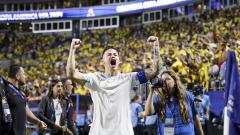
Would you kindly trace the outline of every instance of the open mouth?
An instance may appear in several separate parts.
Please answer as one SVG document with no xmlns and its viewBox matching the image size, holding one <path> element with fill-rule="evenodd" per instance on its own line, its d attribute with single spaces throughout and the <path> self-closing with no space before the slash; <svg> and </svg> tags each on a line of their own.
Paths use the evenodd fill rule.
<svg viewBox="0 0 240 135">
<path fill-rule="evenodd" d="M 115 59 L 111 59 L 110 64 L 112 65 L 116 65 L 116 60 Z"/>
</svg>

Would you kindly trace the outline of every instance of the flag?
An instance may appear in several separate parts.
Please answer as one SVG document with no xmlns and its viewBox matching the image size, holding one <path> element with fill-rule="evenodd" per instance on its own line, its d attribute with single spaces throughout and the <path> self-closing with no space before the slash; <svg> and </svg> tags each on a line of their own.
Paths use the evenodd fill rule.
<svg viewBox="0 0 240 135">
<path fill-rule="evenodd" d="M 228 135 L 240 135 L 240 99 L 239 101 L 240 95 L 240 82 L 239 77 L 238 66 L 236 57 L 235 52 L 231 51 L 229 51 L 228 54 L 226 66 L 225 89 L 225 101 L 226 113 L 225 117 L 228 117 L 229 119 L 228 125 L 223 125 L 226 126 L 229 128 Z"/>
</svg>

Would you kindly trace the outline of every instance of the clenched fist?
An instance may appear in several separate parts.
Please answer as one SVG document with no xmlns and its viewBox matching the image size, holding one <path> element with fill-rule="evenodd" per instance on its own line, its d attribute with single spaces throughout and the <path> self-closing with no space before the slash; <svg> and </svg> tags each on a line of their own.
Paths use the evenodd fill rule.
<svg viewBox="0 0 240 135">
<path fill-rule="evenodd" d="M 159 42 L 158 37 L 154 36 L 149 36 L 151 37 L 148 37 L 147 41 L 149 44 L 153 44 L 155 46 L 159 46 Z"/>
<path fill-rule="evenodd" d="M 72 39 L 71 46 L 72 49 L 74 49 L 78 48 L 81 44 L 81 40 L 79 39 Z"/>
</svg>

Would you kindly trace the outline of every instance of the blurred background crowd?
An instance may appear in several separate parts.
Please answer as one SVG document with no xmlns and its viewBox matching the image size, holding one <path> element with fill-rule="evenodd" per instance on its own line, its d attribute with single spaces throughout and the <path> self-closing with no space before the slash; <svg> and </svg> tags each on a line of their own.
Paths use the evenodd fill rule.
<svg viewBox="0 0 240 135">
<path fill-rule="evenodd" d="M 226 70 L 226 63 L 227 49 L 231 49 L 235 51 L 238 59 L 240 55 L 240 6 L 223 9 L 212 13 L 206 12 L 201 14 L 199 18 L 164 21 L 147 25 L 141 25 L 100 30 L 89 30 L 82 32 L 79 38 L 82 40 L 82 44 L 81 49 L 77 51 L 76 60 L 78 69 L 83 72 L 88 72 L 103 71 L 103 64 L 101 61 L 101 54 L 105 46 L 114 45 L 120 49 L 120 55 L 123 62 L 121 66 L 122 72 L 130 72 L 143 67 L 151 62 L 151 46 L 146 44 L 146 40 L 149 35 L 154 35 L 160 38 L 161 49 L 160 53 L 166 67 L 170 67 L 176 71 L 186 85 L 191 89 L 195 85 L 203 85 L 205 90 L 220 88 L 224 85 L 224 70 Z M 30 96 L 37 96 L 41 95 L 43 90 L 47 88 L 47 83 L 52 80 L 52 76 L 57 75 L 61 78 L 66 77 L 65 68 L 70 46 L 71 36 L 67 34 L 35 34 L 23 33 L 19 34 L 17 29 L 13 29 L 9 28 L 9 31 L 0 35 L 0 47 L 1 51 L 0 58 L 3 62 L 1 64 L 4 68 L 4 61 L 10 61 L 13 63 L 24 65 L 28 76 L 28 82 L 26 88 Z M 82 85 L 76 86 L 75 93 L 79 93 L 82 95 L 89 93 Z M 0 74 L 6 76 L 6 69 L 0 67 Z M 38 92 L 33 91 L 39 88 Z"/>
<path fill-rule="evenodd" d="M 91 29 L 79 30 L 79 36 L 74 36 L 74 28 L 69 32 L 37 33 L 30 31 L 26 27 L 33 29 L 30 23 L 0 23 L 0 75 L 8 79 L 7 72 L 9 64 L 19 64 L 23 66 L 27 75 L 27 83 L 23 88 L 30 101 L 37 101 L 37 103 L 32 103 L 31 108 L 36 109 L 41 98 L 47 94 L 52 80 L 57 78 L 59 79 L 66 78 L 66 65 L 69 53 L 70 44 L 73 37 L 81 39 L 82 43 L 81 47 L 76 52 L 77 68 L 82 72 L 104 72 L 103 62 L 101 60 L 104 47 L 109 46 L 113 46 L 120 50 L 121 68 L 121 72 L 133 72 L 151 65 L 152 61 L 152 45 L 146 43 L 147 38 L 152 35 L 159 37 L 160 45 L 160 54 L 163 60 L 165 67 L 173 69 L 177 73 L 181 80 L 188 90 L 193 92 L 196 97 L 196 105 L 201 116 L 204 120 L 200 121 L 206 126 L 205 119 L 209 120 L 209 115 L 204 117 L 206 110 L 209 110 L 210 105 L 217 108 L 214 103 L 210 103 L 209 98 L 204 99 L 203 93 L 216 90 L 223 90 L 225 83 L 225 74 L 226 68 L 227 50 L 235 51 L 238 63 L 238 67 L 240 70 L 240 7 L 239 5 L 217 10 L 207 10 L 200 4 L 199 9 L 201 9 L 198 16 L 194 16 L 177 19 L 166 19 L 163 12 L 162 21 L 156 21 L 152 23 L 139 23 L 143 20 L 141 12 L 140 18 L 136 17 L 132 21 L 131 17 L 135 15 L 129 15 L 129 20 L 133 25 L 120 25 L 116 28 Z M 79 110 L 76 109 L 75 116 L 80 134 L 87 134 L 89 127 L 84 125 L 90 125 L 92 121 L 93 106 L 91 103 L 90 94 L 83 84 L 74 84 L 73 95 L 74 108 L 79 101 Z M 70 8 L 74 7 L 104 5 L 105 0 L 96 2 L 93 0 L 60 0 L 60 4 L 55 5 L 50 2 L 46 2 L 47 6 L 37 3 L 37 8 L 32 10 L 43 10 L 49 5 L 49 9 L 55 9 Z M 133 90 L 131 105 L 136 103 L 143 106 L 148 92 L 140 86 Z M 146 125 L 145 132 L 151 132 L 153 128 L 152 125 L 158 116 L 153 117 L 139 118 L 136 124 Z M 215 115 L 211 120 L 213 124 L 218 124 L 222 126 L 223 122 L 222 117 L 222 109 L 218 118 Z M 129 2 L 138 0 L 122 0 L 117 4 L 122 4 L 121 1 Z M 238 0 L 226 0 L 230 3 Z M 207 0 L 203 0 L 203 2 L 212 2 Z M 81 95 L 81 101 L 77 100 Z M 1 10 L 1 3 L 0 1 L 0 12 Z M 152 133 L 148 133 L 147 135 L 152 135 Z M 224 5 L 224 3 L 219 2 L 220 4 Z"/>
</svg>

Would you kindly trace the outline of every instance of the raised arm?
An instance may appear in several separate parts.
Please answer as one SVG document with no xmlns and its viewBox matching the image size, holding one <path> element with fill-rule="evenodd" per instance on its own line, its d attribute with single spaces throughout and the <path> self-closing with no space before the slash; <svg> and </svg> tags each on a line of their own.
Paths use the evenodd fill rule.
<svg viewBox="0 0 240 135">
<path fill-rule="evenodd" d="M 71 45 L 68 59 L 66 68 L 67 76 L 72 79 L 78 81 L 83 81 L 84 79 L 84 78 L 80 72 L 76 69 L 75 64 L 76 63 L 75 60 L 75 53 L 76 49 L 80 46 L 81 42 L 80 39 L 73 39 L 71 43 Z"/>
<path fill-rule="evenodd" d="M 153 64 L 152 68 L 149 68 L 145 69 L 145 73 L 147 80 L 149 80 L 156 76 L 160 73 L 160 69 L 162 65 L 162 59 L 161 59 L 159 51 L 160 51 L 159 42 L 158 37 L 154 36 L 150 36 L 147 40 L 148 43 L 152 43 L 154 47 L 153 48 Z"/>
</svg>

